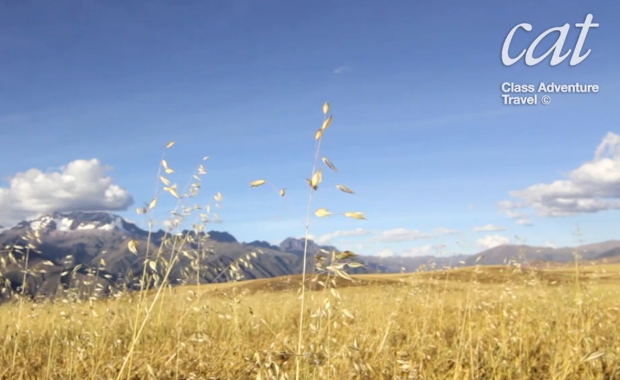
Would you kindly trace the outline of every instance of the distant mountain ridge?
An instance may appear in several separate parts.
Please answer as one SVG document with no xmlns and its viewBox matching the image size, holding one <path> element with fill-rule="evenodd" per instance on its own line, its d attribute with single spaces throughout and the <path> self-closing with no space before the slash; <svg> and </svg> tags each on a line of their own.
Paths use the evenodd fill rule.
<svg viewBox="0 0 620 380">
<path fill-rule="evenodd" d="M 507 264 L 511 261 L 519 263 L 523 263 L 531 261 L 566 262 L 575 260 L 575 252 L 579 255 L 582 260 L 593 260 L 614 254 L 610 252 L 620 248 L 620 240 L 611 240 L 598 243 L 582 245 L 574 247 L 562 247 L 558 248 L 530 246 L 526 245 L 502 245 L 492 248 L 471 256 L 466 259 L 466 265 L 472 265 L 476 264 L 483 265 L 500 265 Z"/>
<path fill-rule="evenodd" d="M 103 212 L 56 212 L 33 220 L 21 222 L 11 228 L 0 230 L 0 269 L 0 276 L 10 279 L 15 289 L 27 287 L 33 295 L 53 295 L 61 288 L 65 289 L 89 282 L 103 293 L 108 292 L 120 285 L 132 288 L 137 284 L 124 280 L 145 268 L 148 232 L 119 216 Z M 241 244 L 231 233 L 218 231 L 197 234 L 185 231 L 192 238 L 183 243 L 184 253 L 173 267 L 170 278 L 172 283 L 219 282 L 234 280 L 239 275 L 246 279 L 282 276 L 300 273 L 303 266 L 303 253 L 306 242 L 304 238 L 286 238 L 277 246 L 258 240 Z M 411 272 L 421 269 L 430 270 L 471 265 L 501 265 L 511 262 L 566 262 L 574 260 L 573 252 L 576 248 L 585 261 L 601 258 L 612 258 L 620 256 L 620 240 L 572 247 L 557 248 L 504 245 L 486 250 L 474 255 L 455 255 L 448 257 L 423 256 L 419 257 L 389 257 L 359 256 L 354 259 L 365 267 L 352 269 L 349 273 L 370 273 Z M 11 248 L 14 244 L 25 245 L 23 237 L 36 230 L 42 242 L 36 246 L 39 254 L 30 254 L 28 268 L 39 268 L 37 272 L 29 273 L 24 284 L 21 264 L 14 261 L 21 256 Z M 307 254 L 308 268 L 313 269 L 315 256 L 323 250 L 340 252 L 336 247 L 320 245 L 308 239 Z M 173 238 L 161 230 L 150 233 L 150 252 L 156 252 Z M 139 248 L 139 255 L 132 253 L 128 247 L 129 240 L 135 240 Z M 233 267 L 238 271 L 234 276 L 225 269 Z M 95 280 L 89 271 L 97 273 Z M 78 277 L 74 282 L 70 277 Z"/>
<path fill-rule="evenodd" d="M 256 241 L 254 241 L 247 243 L 243 243 L 248 246 L 252 246 L 257 247 L 270 249 L 275 250 L 281 250 L 279 246 L 275 246 L 265 241 L 254 240 Z"/>
</svg>

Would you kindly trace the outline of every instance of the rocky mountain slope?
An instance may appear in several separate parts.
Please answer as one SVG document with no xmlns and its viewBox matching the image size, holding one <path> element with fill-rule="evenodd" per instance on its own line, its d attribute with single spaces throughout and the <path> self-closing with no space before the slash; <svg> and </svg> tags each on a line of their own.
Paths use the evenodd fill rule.
<svg viewBox="0 0 620 380">
<path fill-rule="evenodd" d="M 210 231 L 206 234 L 183 231 L 183 239 L 168 235 L 163 230 L 149 233 L 118 216 L 105 213 L 70 212 L 45 215 L 35 220 L 21 222 L 16 226 L 0 233 L 0 275 L 9 280 L 13 291 L 24 291 L 33 296 L 49 296 L 63 289 L 78 287 L 88 293 L 106 294 L 119 287 L 136 288 L 142 286 L 137 278 L 146 266 L 148 272 L 163 276 L 169 268 L 171 283 L 203 283 L 282 276 L 301 272 L 303 265 L 303 239 L 286 239 L 280 247 L 259 241 L 240 243 L 228 232 Z M 322 248 L 329 249 L 334 247 L 320 247 L 310 240 L 308 253 L 309 263 L 308 268 L 313 269 L 314 257 Z M 137 253 L 132 253 L 128 244 L 131 240 L 136 242 Z M 348 271 L 352 273 L 364 273 L 364 268 L 356 268 Z M 34 246 L 31 250 L 25 249 L 29 242 Z M 166 262 L 174 263 L 167 267 Z"/>
</svg>

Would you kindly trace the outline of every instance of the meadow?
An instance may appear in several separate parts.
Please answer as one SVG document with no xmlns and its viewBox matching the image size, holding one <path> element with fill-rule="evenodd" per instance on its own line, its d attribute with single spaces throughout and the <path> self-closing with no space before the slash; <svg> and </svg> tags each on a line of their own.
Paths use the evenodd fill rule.
<svg viewBox="0 0 620 380">
<path fill-rule="evenodd" d="M 485 266 L 409 274 L 355 275 L 352 282 L 338 277 L 309 277 L 301 355 L 295 355 L 299 324 L 299 276 L 236 283 L 173 287 L 163 290 L 157 298 L 154 292 L 124 293 L 108 300 L 31 303 L 24 301 L 0 306 L 0 325 L 3 330 L 0 357 L 1 379 L 295 379 L 296 358 L 300 361 L 300 379 L 620 379 L 620 265 L 600 265 L 580 268 L 578 277 L 574 268 L 530 270 L 514 266 L 497 267 Z M 134 332 L 144 323 L 143 331 L 137 339 Z"/>
</svg>

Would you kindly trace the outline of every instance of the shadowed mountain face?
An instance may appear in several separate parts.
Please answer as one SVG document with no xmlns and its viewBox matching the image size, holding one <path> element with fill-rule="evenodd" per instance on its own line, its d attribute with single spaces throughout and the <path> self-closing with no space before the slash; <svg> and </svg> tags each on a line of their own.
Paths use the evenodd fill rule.
<svg viewBox="0 0 620 380">
<path fill-rule="evenodd" d="M 613 248 L 602 253 L 595 258 L 599 259 L 605 259 L 616 258 L 620 258 L 620 247 L 615 247 L 617 248 Z"/>
<path fill-rule="evenodd" d="M 272 277 L 301 273 L 303 265 L 303 257 L 298 250 L 283 250 L 266 242 L 239 243 L 233 236 L 226 232 L 211 231 L 206 234 L 183 231 L 184 239 L 168 235 L 163 231 L 147 232 L 118 216 L 105 213 L 70 212 L 45 215 L 35 220 L 22 222 L 15 226 L 0 233 L 0 245 L 6 248 L 0 252 L 0 276 L 9 281 L 11 290 L 24 292 L 32 297 L 53 295 L 59 291 L 78 287 L 81 293 L 105 294 L 116 288 L 123 287 L 131 289 L 141 286 L 136 279 L 145 270 L 162 275 L 167 269 L 161 263 L 155 264 L 150 263 L 158 252 L 170 263 L 170 282 L 174 284 L 206 283 Z M 29 239 L 35 248 L 28 252 L 26 265 L 26 252 L 22 247 L 27 246 L 26 237 L 36 234 L 39 240 Z M 132 253 L 127 245 L 132 240 L 137 241 L 138 254 Z M 308 261 L 311 266 L 318 248 L 309 251 Z M 355 268 L 349 273 L 364 273 L 364 268 Z M 289 241 L 294 249 L 300 245 L 293 241 Z M 309 242 L 313 248 L 317 245 Z M 174 251 L 177 257 L 173 261 Z"/>
</svg>

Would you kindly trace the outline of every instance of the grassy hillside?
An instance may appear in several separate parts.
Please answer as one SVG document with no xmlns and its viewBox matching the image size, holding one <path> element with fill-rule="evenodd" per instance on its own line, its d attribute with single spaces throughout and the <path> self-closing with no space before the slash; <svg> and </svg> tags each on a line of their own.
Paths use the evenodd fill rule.
<svg viewBox="0 0 620 380">
<path fill-rule="evenodd" d="M 600 265 L 576 269 L 569 267 L 540 270 L 495 266 L 413 274 L 375 275 L 355 275 L 355 283 L 342 279 L 333 282 L 325 278 L 307 280 L 318 290 L 325 283 L 334 289 L 308 292 L 301 379 L 607 379 L 620 378 L 620 265 Z M 26 301 L 0 306 L 0 323 L 4 331 L 0 345 L 0 379 L 275 379 L 294 378 L 299 306 L 297 290 L 301 278 L 290 276 L 234 283 L 176 287 L 164 290 L 157 298 L 152 291 L 141 301 L 138 293 L 121 294 L 113 299 L 90 302 L 65 302 L 34 304 Z M 143 326 L 142 334 L 134 340 L 134 326 Z"/>
</svg>

